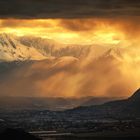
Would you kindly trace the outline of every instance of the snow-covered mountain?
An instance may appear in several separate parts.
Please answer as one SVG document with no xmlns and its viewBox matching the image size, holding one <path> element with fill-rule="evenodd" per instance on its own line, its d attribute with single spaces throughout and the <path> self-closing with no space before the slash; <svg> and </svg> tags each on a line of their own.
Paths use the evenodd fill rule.
<svg viewBox="0 0 140 140">
<path fill-rule="evenodd" d="M 18 38 L 19 42 L 24 45 L 36 48 L 39 52 L 46 56 L 57 57 L 70 56 L 78 58 L 85 57 L 89 54 L 90 50 L 90 48 L 93 46 L 91 45 L 84 45 L 78 44 L 80 45 L 74 44 L 63 44 L 63 42 L 61 43 L 54 40 L 45 38 L 30 36 L 23 36 Z"/>
<path fill-rule="evenodd" d="M 112 48 L 108 50 L 107 50 L 102 57 L 107 58 L 119 60 L 122 60 L 123 56 L 123 50 L 122 50 L 119 48 Z"/>
<path fill-rule="evenodd" d="M 44 56 L 36 49 L 32 47 L 26 46 L 20 43 L 14 36 L 9 34 L 3 33 L 4 34 L 0 34 L 0 61 L 16 61 L 21 60 L 19 61 L 28 60 L 39 60 L 46 59 L 46 57 Z"/>
</svg>

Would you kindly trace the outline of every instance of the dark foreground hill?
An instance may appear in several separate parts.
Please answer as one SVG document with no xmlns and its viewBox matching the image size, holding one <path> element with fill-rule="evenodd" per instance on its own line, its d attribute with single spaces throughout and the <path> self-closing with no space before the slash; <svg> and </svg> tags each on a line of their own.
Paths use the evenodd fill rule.
<svg viewBox="0 0 140 140">
<path fill-rule="evenodd" d="M 39 140 L 41 139 L 37 138 L 34 136 L 28 133 L 21 129 L 11 129 L 9 128 L 0 133 L 0 139 L 3 140 Z"/>
<path fill-rule="evenodd" d="M 106 103 L 102 105 L 91 106 L 87 107 L 79 107 L 72 110 L 67 111 L 67 113 L 77 114 L 78 113 L 82 115 L 80 116 L 92 116 L 94 118 L 106 118 L 104 117 L 111 118 L 109 117 L 118 118 L 139 118 L 140 116 L 140 89 L 138 89 L 132 96 L 127 99 L 123 100 L 119 100 Z"/>
<path fill-rule="evenodd" d="M 0 97 L 0 110 L 19 110 L 44 110 L 59 111 L 63 111 L 69 109 L 75 108 L 79 106 L 87 106 L 96 105 L 100 105 L 106 102 L 111 101 L 118 99 L 119 98 L 106 98 L 98 97 L 100 98 L 89 97 L 73 98 L 75 97 L 70 98 L 60 97 Z"/>
</svg>

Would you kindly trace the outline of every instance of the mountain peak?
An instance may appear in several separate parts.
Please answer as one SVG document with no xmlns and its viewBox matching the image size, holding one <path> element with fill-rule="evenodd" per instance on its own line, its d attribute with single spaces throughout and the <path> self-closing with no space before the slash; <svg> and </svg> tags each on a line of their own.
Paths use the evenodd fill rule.
<svg viewBox="0 0 140 140">
<path fill-rule="evenodd" d="M 34 48 L 33 47 L 29 47 L 20 43 L 16 38 L 17 37 L 11 34 L 3 33 L 1 34 L 0 35 L 0 61 L 14 61 L 21 60 L 19 61 L 28 60 L 37 60 L 46 59 L 46 57 L 44 56 L 38 51 Z"/>
<path fill-rule="evenodd" d="M 12 39 L 13 37 L 13 40 L 15 36 L 13 34 L 7 33 L 0 33 L 0 38 L 5 38 L 9 39 L 10 37 Z"/>
<path fill-rule="evenodd" d="M 3 34 L 0 34 L 0 43 L 3 47 L 6 46 L 8 47 L 9 46 L 13 47 L 15 50 L 16 48 L 17 41 L 15 40 L 13 35 L 5 33 L 1 33 Z"/>
<path fill-rule="evenodd" d="M 105 52 L 104 57 L 107 58 L 111 58 L 112 59 L 113 58 L 121 61 L 122 59 L 122 50 L 119 48 L 111 48 Z"/>
</svg>

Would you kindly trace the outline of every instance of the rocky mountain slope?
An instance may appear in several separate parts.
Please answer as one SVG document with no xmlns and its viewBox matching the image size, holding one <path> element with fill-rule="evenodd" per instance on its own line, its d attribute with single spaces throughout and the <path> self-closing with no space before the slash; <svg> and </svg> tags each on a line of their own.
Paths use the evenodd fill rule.
<svg viewBox="0 0 140 140">
<path fill-rule="evenodd" d="M 16 61 L 33 60 L 39 60 L 46 59 L 46 57 L 41 54 L 38 50 L 33 47 L 26 46 L 22 44 L 17 40 L 12 35 L 3 33 L 4 34 L 0 34 L 0 61 Z"/>
<path fill-rule="evenodd" d="M 51 39 L 37 37 L 31 36 L 22 36 L 24 37 L 19 37 L 18 39 L 20 43 L 27 46 L 36 48 L 39 52 L 46 56 L 57 57 L 70 56 L 78 58 L 84 57 L 88 55 L 91 47 L 93 46 L 91 45 L 81 45 L 69 44 L 65 44 L 57 42 Z"/>
</svg>

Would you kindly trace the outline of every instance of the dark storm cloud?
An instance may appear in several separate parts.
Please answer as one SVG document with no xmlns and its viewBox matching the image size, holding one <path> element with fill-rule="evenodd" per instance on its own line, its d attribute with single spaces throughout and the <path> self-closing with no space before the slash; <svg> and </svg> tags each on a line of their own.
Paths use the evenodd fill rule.
<svg viewBox="0 0 140 140">
<path fill-rule="evenodd" d="M 124 16 L 139 16 L 140 14 L 140 0 L 0 0 L 0 18 L 75 18 L 94 17 L 105 17 Z"/>
</svg>

